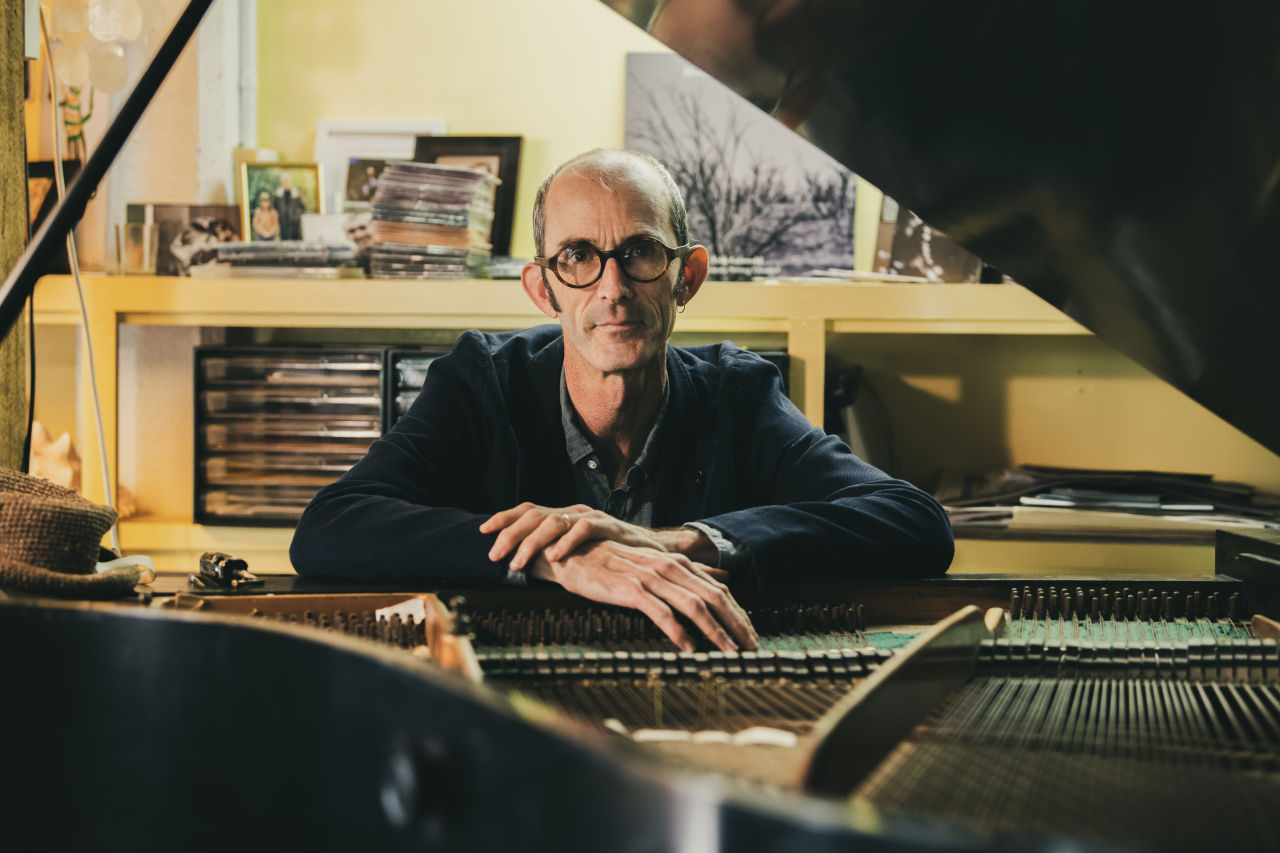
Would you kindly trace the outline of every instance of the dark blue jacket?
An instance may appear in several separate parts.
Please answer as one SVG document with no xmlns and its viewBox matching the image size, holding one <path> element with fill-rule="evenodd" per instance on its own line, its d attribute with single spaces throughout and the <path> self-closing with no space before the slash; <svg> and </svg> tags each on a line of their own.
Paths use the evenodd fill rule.
<svg viewBox="0 0 1280 853">
<path fill-rule="evenodd" d="M 506 561 L 492 563 L 486 555 L 496 536 L 477 532 L 486 517 L 526 500 L 553 507 L 577 503 L 558 402 L 564 343 L 558 326 L 502 334 L 464 333 L 448 356 L 432 362 L 424 387 L 407 414 L 343 478 L 321 490 L 303 513 L 289 552 L 299 574 L 377 581 L 492 585 L 507 575 Z M 801 579 L 941 575 L 953 556 L 953 540 L 946 513 L 928 494 L 861 461 L 840 441 L 813 427 L 784 394 L 777 367 L 727 342 L 713 346 L 667 347 L 669 402 L 661 437 L 653 526 L 669 527 L 696 520 L 717 528 L 752 552 L 750 577 L 734 577 L 732 582 L 765 585 Z"/>
</svg>

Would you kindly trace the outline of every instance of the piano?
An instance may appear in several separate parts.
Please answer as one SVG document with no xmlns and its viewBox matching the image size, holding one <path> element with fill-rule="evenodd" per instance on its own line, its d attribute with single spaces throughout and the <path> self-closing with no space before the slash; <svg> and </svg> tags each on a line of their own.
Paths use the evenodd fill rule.
<svg viewBox="0 0 1280 853">
<path fill-rule="evenodd" d="M 756 654 L 677 653 L 632 615 L 552 593 L 341 588 L 275 578 L 256 592 L 161 587 L 127 606 L 0 599 L 0 641 L 7 653 L 0 710 L 6 738 L 0 819 L 15 849 L 282 847 L 286 849 L 791 850 L 1116 849 L 1280 846 L 1280 537 L 1219 532 L 1215 576 L 1201 579 L 979 578 L 821 585 L 745 601 L 765 640 Z M 1275 4 L 1150 4 L 780 0 L 603 0 L 936 226 L 1273 451 L 1280 452 L 1274 388 L 1280 360 L 1272 335 L 1280 313 L 1271 253 L 1280 224 L 1280 13 Z M 44 249 L 33 246 L 3 290 L 21 293 L 22 275 Z M 75 222 L 75 190 L 53 223 Z"/>
</svg>

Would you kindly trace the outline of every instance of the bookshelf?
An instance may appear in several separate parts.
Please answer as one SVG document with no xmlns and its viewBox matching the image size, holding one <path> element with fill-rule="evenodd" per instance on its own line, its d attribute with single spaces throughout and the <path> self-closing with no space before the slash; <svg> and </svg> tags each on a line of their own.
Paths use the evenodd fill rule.
<svg viewBox="0 0 1280 853">
<path fill-rule="evenodd" d="M 1014 285 L 843 284 L 786 281 L 707 284 L 677 322 L 677 342 L 730 338 L 750 346 L 787 348 L 791 355 L 791 398 L 813 423 L 822 424 L 824 379 L 829 368 L 866 363 L 901 434 L 900 454 L 917 466 L 898 472 L 924 485 L 943 468 L 1031 462 L 1099 467 L 1115 456 L 1131 467 L 1202 470 L 1280 490 L 1280 460 L 1095 339 L 1088 331 L 1024 288 Z M 256 572 L 286 571 L 290 530 L 196 525 L 191 522 L 192 443 L 190 438 L 191 370 L 180 345 L 160 365 L 131 351 L 132 343 L 152 330 L 232 327 L 256 330 L 330 330 L 341 333 L 435 329 L 446 338 L 465 329 L 509 330 L 546 322 L 513 281 L 400 282 L 375 280 L 197 279 L 88 275 L 84 279 L 111 470 L 161 444 L 144 434 L 149 423 L 168 424 L 170 452 L 140 462 L 150 472 L 163 468 L 163 479 L 135 489 L 141 513 L 121 523 L 122 546 L 129 552 L 151 554 L 161 568 L 189 571 L 202 551 L 223 550 L 247 559 Z M 961 541 L 953 571 L 1120 570 L 1187 574 L 1212 571 L 1212 547 L 973 541 Z M 87 381 L 76 389 L 38 384 L 38 400 L 72 397 L 87 498 L 104 500 Z M 36 288 L 35 307 L 38 328 L 63 327 L 62 341 L 81 320 L 72 278 L 49 275 Z M 1063 454 L 1065 424 L 1054 424 L 1055 409 L 1072 411 L 1084 443 Z M 1176 423 L 1154 444 L 1148 423 Z M 39 376 L 66 376 L 46 357 Z M 1107 436 L 1108 452 L 1098 462 L 1098 436 Z M 1136 400 L 1131 411 L 1116 412 L 1119 399 Z M 1186 460 L 1187 447 L 1198 447 L 1196 459 Z"/>
</svg>

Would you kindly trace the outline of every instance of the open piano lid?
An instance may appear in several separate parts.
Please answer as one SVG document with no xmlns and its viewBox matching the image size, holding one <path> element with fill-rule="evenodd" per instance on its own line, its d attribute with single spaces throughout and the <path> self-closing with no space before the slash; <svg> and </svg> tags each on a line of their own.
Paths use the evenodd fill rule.
<svg viewBox="0 0 1280 853">
<path fill-rule="evenodd" d="M 1165 3 L 855 0 L 602 0 L 682 55 L 774 115 L 904 205 L 1262 444 L 1280 453 L 1280 333 L 1280 268 L 1280 3 Z"/>
</svg>

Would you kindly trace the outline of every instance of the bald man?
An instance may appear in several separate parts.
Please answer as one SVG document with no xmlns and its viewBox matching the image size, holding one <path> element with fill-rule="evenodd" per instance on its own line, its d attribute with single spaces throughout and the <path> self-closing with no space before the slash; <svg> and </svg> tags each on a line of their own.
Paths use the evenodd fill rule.
<svg viewBox="0 0 1280 853">
<path fill-rule="evenodd" d="M 668 344 L 679 310 L 697 295 L 707 275 L 708 252 L 689 241 L 685 204 L 665 167 L 635 152 L 596 150 L 562 164 L 541 184 L 533 210 L 537 257 L 522 270 L 523 291 L 555 324 L 506 334 L 465 333 L 448 356 L 435 361 L 411 410 L 339 481 L 321 490 L 303 515 L 290 554 L 298 573 L 378 581 L 483 585 L 546 580 L 590 599 L 640 609 L 681 649 L 695 648 L 694 628 L 722 650 L 754 648 L 757 635 L 731 591 L 805 579 L 940 574 L 949 566 L 954 544 L 945 511 L 926 493 L 859 460 L 842 442 L 813 427 L 784 394 L 777 368 L 730 343 L 681 349 Z"/>
</svg>

